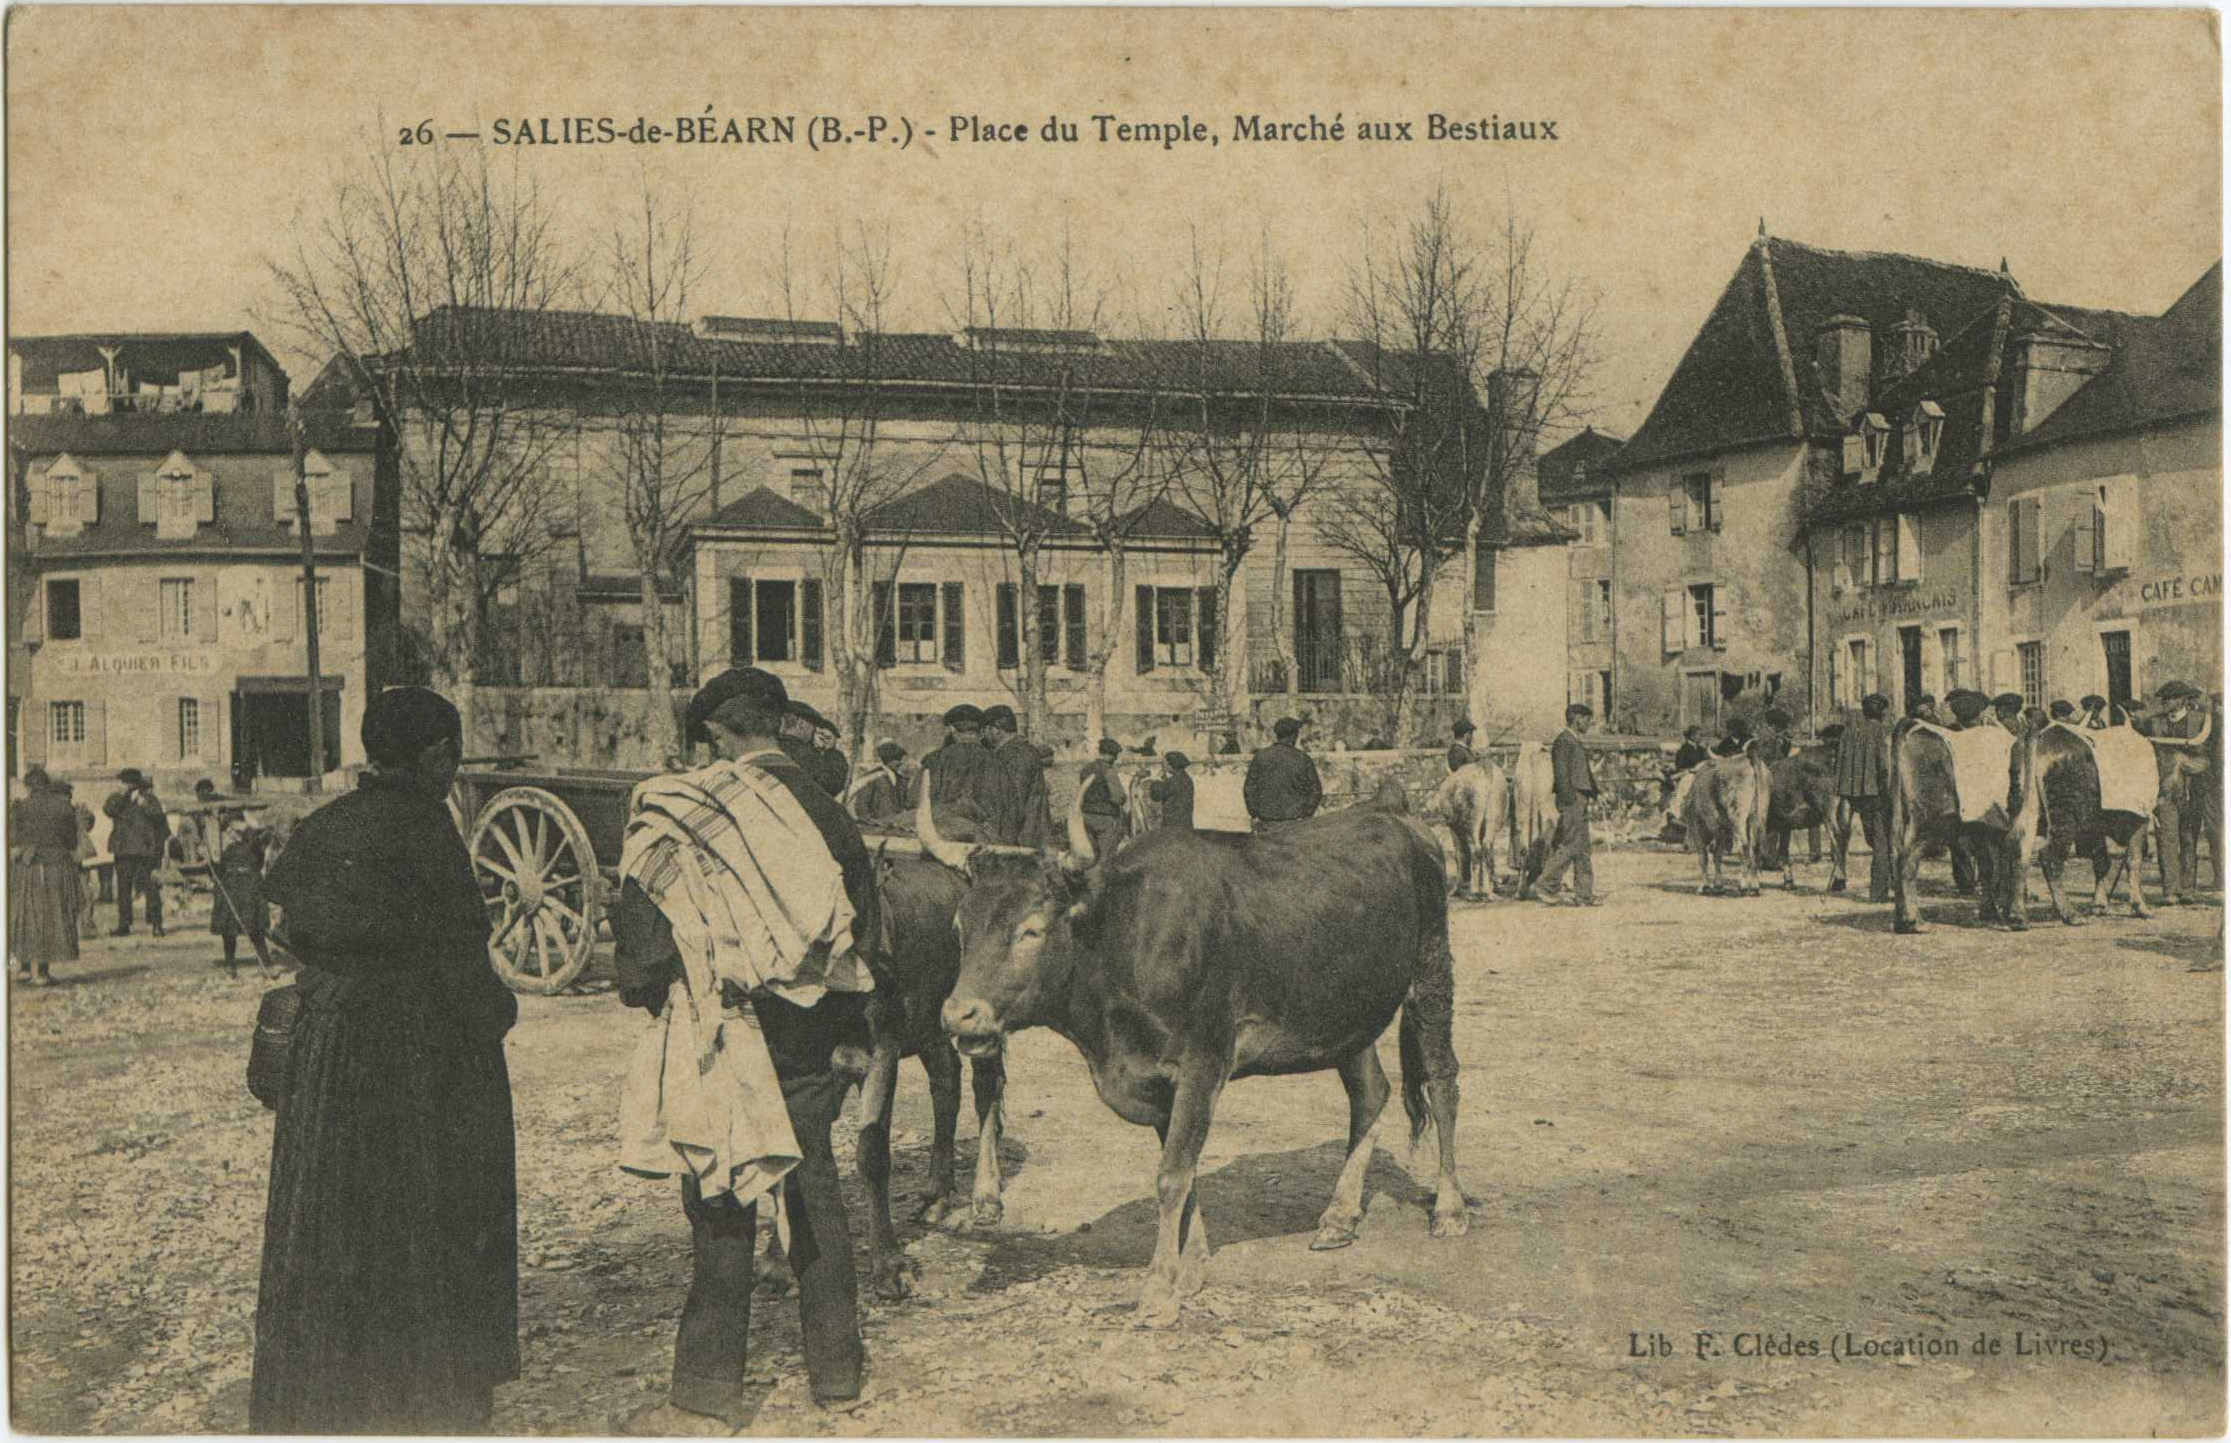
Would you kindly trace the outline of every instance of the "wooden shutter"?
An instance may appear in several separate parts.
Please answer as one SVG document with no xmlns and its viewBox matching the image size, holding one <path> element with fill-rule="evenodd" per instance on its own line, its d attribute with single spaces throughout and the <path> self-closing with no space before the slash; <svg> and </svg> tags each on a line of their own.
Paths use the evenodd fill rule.
<svg viewBox="0 0 2231 1443">
<path fill-rule="evenodd" d="M 106 766 L 108 759 L 105 701 L 88 701 L 84 703 L 85 717 L 85 737 L 83 760 L 87 766 Z"/>
<path fill-rule="evenodd" d="M 30 525 L 48 525 L 52 519 L 52 503 L 53 489 L 43 473 L 34 473 L 27 481 L 28 503 L 26 519 Z"/>
<path fill-rule="evenodd" d="M 1729 635 L 1726 611 L 1723 604 L 1724 588 L 1716 586 L 1711 589 L 1711 609 L 1712 645 L 1718 649 L 1725 649 L 1729 644 Z"/>
<path fill-rule="evenodd" d="M 1686 482 L 1676 476 L 1671 482 L 1668 493 L 1671 533 L 1682 536 L 1687 528 L 1687 505 Z"/>
<path fill-rule="evenodd" d="M 1686 596 L 1683 591 L 1676 589 L 1663 593 L 1661 611 L 1662 651 L 1670 656 L 1685 650 L 1685 634 Z"/>
<path fill-rule="evenodd" d="M 360 581 L 360 573 L 336 570 L 324 583 L 326 614 L 320 619 L 335 641 L 353 641 L 356 608 L 353 603 L 356 588 Z"/>
<path fill-rule="evenodd" d="M 2071 522 L 2073 560 L 2074 568 L 2080 572 L 2091 572 L 2098 568 L 2100 554 L 2104 547 L 2100 545 L 2103 515 L 2100 493 L 2096 492 L 2079 510 Z"/>
<path fill-rule="evenodd" d="M 1196 656 L 1198 666 L 1204 671 L 1212 671 L 1216 664 L 1217 653 L 1218 597 L 1214 587 L 1199 588 L 1196 621 Z"/>
<path fill-rule="evenodd" d="M 2104 510 L 2103 570 L 2127 570 L 2133 568 L 2137 560 L 2137 514 L 2133 483 L 2127 479 L 2118 479 L 2101 488 L 2107 500 Z"/>
<path fill-rule="evenodd" d="M 1073 671 L 1082 672 L 1087 666 L 1086 588 L 1082 584 L 1070 583 L 1063 586 L 1064 652 L 1067 666 Z"/>
<path fill-rule="evenodd" d="M 1856 475 L 1863 469 L 1864 457 L 1863 442 L 1857 434 L 1850 434 L 1842 438 L 1842 473 L 1847 477 Z"/>
<path fill-rule="evenodd" d="M 875 613 L 875 659 L 878 667 L 888 668 L 896 664 L 895 590 L 893 582 L 874 582 L 871 587 L 872 602 Z"/>
<path fill-rule="evenodd" d="M 214 576 L 197 574 L 190 578 L 192 640 L 197 643 L 214 643 L 217 633 L 217 609 Z"/>
<path fill-rule="evenodd" d="M 156 472 L 141 472 L 137 479 L 138 520 L 142 524 L 159 524 L 159 478 Z"/>
<path fill-rule="evenodd" d="M 35 581 L 29 592 L 28 604 L 21 622 L 21 640 L 28 644 L 41 642 L 45 636 L 46 582 Z M 83 594 L 81 590 L 81 617 Z"/>
<path fill-rule="evenodd" d="M 823 584 L 822 580 L 809 578 L 802 581 L 800 592 L 800 644 L 802 661 L 809 669 L 818 670 L 823 666 L 824 639 Z"/>
<path fill-rule="evenodd" d="M 1896 519 L 1899 562 L 1899 580 L 1917 583 L 1923 580 L 1922 553 L 1917 515 L 1902 512 Z"/>
<path fill-rule="evenodd" d="M 1497 608 L 1497 593 L 1499 553 L 1494 547 L 1476 546 L 1474 565 L 1474 587 L 1473 610 L 1492 614 Z"/>
<path fill-rule="evenodd" d="M 221 694 L 212 690 L 198 698 L 200 756 L 205 763 L 213 767 L 221 766 L 224 760 L 222 741 L 223 730 L 220 713 L 222 702 Z"/>
<path fill-rule="evenodd" d="M 198 471 L 193 474 L 192 484 L 195 506 L 196 523 L 205 525 L 213 523 L 216 517 L 214 475 L 208 472 Z"/>
<path fill-rule="evenodd" d="M 1707 482 L 1709 529 L 1716 533 L 1724 527 L 1724 518 L 1722 494 L 1724 477 L 1721 472 L 1713 472 Z"/>
<path fill-rule="evenodd" d="M 947 669 L 957 671 L 965 668 L 965 608 L 963 583 L 947 582 L 942 584 L 943 642 L 943 663 Z"/>
<path fill-rule="evenodd" d="M 88 572 L 79 577 L 80 639 L 90 643 L 98 639 L 102 615 L 101 606 L 101 575 L 97 572 Z"/>
<path fill-rule="evenodd" d="M 754 594 L 749 577 L 730 576 L 728 585 L 729 657 L 731 666 L 748 666 L 753 664 L 753 610 Z"/>
<path fill-rule="evenodd" d="M 1002 583 L 995 584 L 995 664 L 998 669 L 1014 669 L 1020 667 L 1020 640 L 1018 606 L 1019 589 L 1016 583 Z"/>
<path fill-rule="evenodd" d="M 312 498 L 319 519 L 339 522 L 352 520 L 353 514 L 353 485 L 349 473 L 337 465 L 317 495 Z"/>
<path fill-rule="evenodd" d="M 2043 579 L 2041 546 L 2042 538 L 2042 498 L 2025 498 L 2023 504 L 2025 512 L 2024 534 L 2026 543 L 2027 578 L 2034 581 Z"/>
<path fill-rule="evenodd" d="M 100 490 L 98 473 L 90 470 L 82 470 L 80 483 L 76 492 L 78 505 L 77 519 L 82 526 L 98 525 L 100 515 Z"/>
<path fill-rule="evenodd" d="M 1150 672 L 1155 667 L 1155 588 L 1145 585 L 1135 587 L 1135 617 L 1136 669 L 1141 675 Z"/>
<path fill-rule="evenodd" d="M 136 644 L 151 645 L 159 642 L 161 634 L 160 604 L 161 600 L 160 578 L 153 571 L 143 571 L 136 575 L 128 575 L 129 579 L 119 590 L 130 592 L 126 605 L 127 623 L 130 629 L 130 640 Z"/>
</svg>

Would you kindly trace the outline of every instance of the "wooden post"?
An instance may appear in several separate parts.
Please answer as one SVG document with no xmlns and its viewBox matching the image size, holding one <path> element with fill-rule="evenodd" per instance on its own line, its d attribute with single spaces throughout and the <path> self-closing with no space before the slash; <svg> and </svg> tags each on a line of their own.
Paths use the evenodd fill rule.
<svg viewBox="0 0 2231 1443">
<path fill-rule="evenodd" d="M 306 472 L 306 452 L 302 419 L 298 405 L 289 401 L 288 416 L 294 477 L 296 515 L 302 550 L 303 609 L 307 667 L 310 793 L 321 792 L 324 769 L 322 680 L 320 675 L 319 618 L 310 503 Z"/>
</svg>

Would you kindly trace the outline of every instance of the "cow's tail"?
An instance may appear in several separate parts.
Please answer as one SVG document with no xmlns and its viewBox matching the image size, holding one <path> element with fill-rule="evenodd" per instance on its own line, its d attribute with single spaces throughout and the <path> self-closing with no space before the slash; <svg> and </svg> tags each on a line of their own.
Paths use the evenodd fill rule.
<svg viewBox="0 0 2231 1443">
<path fill-rule="evenodd" d="M 1420 1029 L 1415 1018 L 1416 1002 L 1414 993 L 1411 1002 L 1405 1005 L 1398 1028 L 1402 1101 L 1408 1119 L 1410 1147 L 1416 1150 L 1431 1120 L 1425 1094 L 1426 1066 Z"/>
<path fill-rule="evenodd" d="M 1411 1149 L 1415 1152 L 1431 1119 L 1426 1090 L 1429 1082 L 1449 1089 L 1457 1086 L 1458 1066 L 1453 1045 L 1453 956 L 1449 935 L 1446 884 L 1438 857 L 1420 860 L 1414 869 L 1419 951 L 1412 986 L 1401 1010 L 1398 1032 L 1402 1099 L 1409 1122 Z"/>
</svg>

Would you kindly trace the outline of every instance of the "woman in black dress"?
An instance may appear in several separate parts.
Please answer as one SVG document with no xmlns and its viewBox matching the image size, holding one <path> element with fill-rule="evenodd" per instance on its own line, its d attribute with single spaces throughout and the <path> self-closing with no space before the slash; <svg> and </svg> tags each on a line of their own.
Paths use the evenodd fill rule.
<svg viewBox="0 0 2231 1443">
<path fill-rule="evenodd" d="M 267 931 L 269 907 L 265 892 L 264 877 L 270 832 L 252 823 L 244 810 L 226 810 L 219 813 L 218 853 L 212 869 L 216 887 L 211 910 L 210 932 L 221 939 L 223 950 L 222 966 L 236 969 L 238 944 L 243 933 L 250 937 L 252 949 L 260 950 Z"/>
<path fill-rule="evenodd" d="M 458 711 L 426 689 L 392 688 L 367 706 L 362 735 L 374 768 L 357 789 L 301 822 L 271 871 L 267 895 L 282 911 L 279 935 L 301 963 L 302 999 L 276 1124 L 257 1316 L 249 1427 L 257 1433 L 468 1433 L 490 1428 L 493 1387 L 518 1377 L 516 1194 L 512 1105 L 502 1039 L 516 1017 L 516 1001 L 489 969 L 487 911 L 444 801 L 461 755 Z"/>
</svg>

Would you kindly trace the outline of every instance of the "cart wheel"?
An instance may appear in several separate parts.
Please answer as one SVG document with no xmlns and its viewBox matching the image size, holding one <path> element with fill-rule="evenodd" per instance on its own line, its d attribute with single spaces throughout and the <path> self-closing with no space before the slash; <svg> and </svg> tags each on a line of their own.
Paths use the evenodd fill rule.
<svg viewBox="0 0 2231 1443">
<path fill-rule="evenodd" d="M 574 813 L 554 794 L 533 786 L 500 790 L 482 809 L 473 827 L 469 846 L 475 871 L 491 913 L 491 964 L 499 977 L 516 992 L 548 995 L 561 991 L 585 970 L 596 940 L 601 908 L 601 879 L 588 835 Z"/>
</svg>

